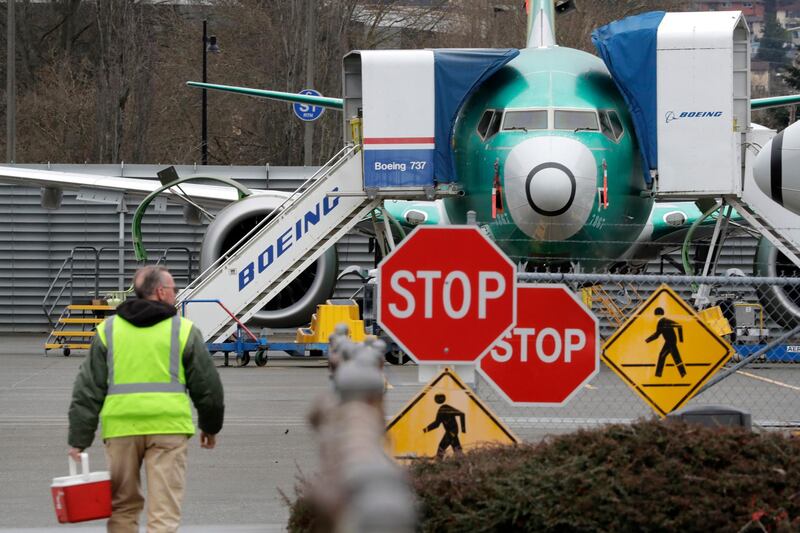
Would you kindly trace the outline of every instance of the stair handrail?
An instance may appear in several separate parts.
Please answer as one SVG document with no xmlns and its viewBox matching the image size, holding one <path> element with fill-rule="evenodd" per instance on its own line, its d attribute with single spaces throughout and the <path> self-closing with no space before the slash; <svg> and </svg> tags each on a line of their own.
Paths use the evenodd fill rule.
<svg viewBox="0 0 800 533">
<path fill-rule="evenodd" d="M 99 250 L 93 246 L 83 245 L 74 247 L 71 251 L 70 258 L 71 258 L 70 265 L 70 279 L 73 280 L 73 288 L 74 286 L 74 262 L 75 264 L 74 256 L 76 251 L 92 251 L 94 254 L 95 263 L 94 270 L 94 296 L 96 299 L 99 295 L 99 273 L 100 267 L 99 254 Z M 70 296 L 71 300 L 75 295 L 71 291 Z"/>
<path fill-rule="evenodd" d="M 64 292 L 67 288 L 72 286 L 72 280 L 67 279 L 61 288 L 53 303 L 49 309 L 47 309 L 45 300 L 42 303 L 42 308 L 45 315 L 48 321 L 49 326 L 51 330 L 55 329 L 56 323 L 52 321 L 51 316 L 55 308 Z"/>
<path fill-rule="evenodd" d="M 98 249 L 93 246 L 77 246 L 72 248 L 68 257 L 64 259 L 61 266 L 49 286 L 42 301 L 42 308 L 50 326 L 53 327 L 51 315 L 63 295 L 64 291 L 68 288 L 70 289 L 70 301 L 74 296 L 74 269 L 75 253 L 79 251 L 89 251 L 93 252 L 95 259 L 94 281 L 95 291 L 95 297 L 97 297 L 99 288 L 99 254 Z M 57 283 L 61 278 L 62 274 L 69 265 L 69 279 L 65 280 L 49 311 L 47 307 L 47 302 L 51 295 Z"/>
<path fill-rule="evenodd" d="M 346 145 L 324 165 L 320 168 L 284 200 L 276 209 L 257 224 L 228 250 L 221 254 L 219 258 L 201 273 L 177 295 L 178 303 L 182 301 L 182 296 L 203 283 L 208 274 L 216 271 L 233 255 L 256 234 L 265 228 L 268 224 L 277 219 L 279 214 L 283 212 L 306 192 L 323 176 L 328 175 L 340 166 L 360 149 L 360 145 Z"/>
<path fill-rule="evenodd" d="M 191 299 L 180 302 L 180 310 L 181 316 L 186 316 L 186 306 L 190 303 L 216 303 L 235 321 L 237 325 L 251 337 L 254 341 L 258 342 L 258 337 L 238 318 L 223 304 L 221 300 L 217 299 Z"/>
<path fill-rule="evenodd" d="M 731 206 L 754 228 L 794 264 L 800 267 L 800 250 L 797 245 L 788 235 L 784 236 L 779 228 L 775 227 L 766 214 L 766 212 L 762 213 L 751 205 L 738 198 L 733 197 L 724 199 Z"/>
<path fill-rule="evenodd" d="M 162 254 L 156 262 L 154 266 L 158 266 L 162 264 L 166 264 L 168 254 L 172 251 L 179 251 L 187 253 L 187 286 L 192 280 L 192 272 L 194 267 L 192 251 L 188 247 L 178 246 L 172 246 L 164 249 Z"/>
<path fill-rule="evenodd" d="M 181 246 L 173 246 L 165 248 L 156 248 L 150 251 L 162 253 L 154 266 L 158 266 L 165 263 L 170 252 L 180 251 L 186 253 L 187 257 L 186 263 L 187 273 L 187 284 L 191 279 L 191 274 L 195 267 L 196 256 L 189 247 Z M 124 246 L 104 246 L 97 250 L 98 260 L 98 281 L 101 276 L 99 276 L 100 269 L 99 265 L 102 261 L 103 252 L 128 252 L 131 248 Z M 111 293 L 131 292 L 127 290 L 108 290 Z M 95 290 L 97 298 L 100 292 L 99 283 Z M 114 275 L 119 276 L 118 270 Z M 122 274 L 125 275 L 124 268 Z M 177 277 L 181 277 L 179 273 Z M 103 292 L 107 291 L 105 288 Z"/>
</svg>

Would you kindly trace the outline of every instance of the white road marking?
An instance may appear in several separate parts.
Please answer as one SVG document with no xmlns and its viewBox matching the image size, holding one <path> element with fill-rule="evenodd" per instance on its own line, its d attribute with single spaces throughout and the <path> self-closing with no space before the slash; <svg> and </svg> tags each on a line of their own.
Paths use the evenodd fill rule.
<svg viewBox="0 0 800 533">
<path fill-rule="evenodd" d="M 747 372 L 739 370 L 737 373 L 750 378 L 758 380 L 775 385 L 787 388 L 796 391 L 800 391 L 800 387 L 799 387 L 768 378 L 760 376 Z"/>
</svg>

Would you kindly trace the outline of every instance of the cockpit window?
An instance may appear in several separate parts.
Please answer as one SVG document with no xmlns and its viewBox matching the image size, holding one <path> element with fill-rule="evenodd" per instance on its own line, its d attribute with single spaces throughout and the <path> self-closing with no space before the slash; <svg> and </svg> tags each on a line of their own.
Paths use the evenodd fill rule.
<svg viewBox="0 0 800 533">
<path fill-rule="evenodd" d="M 616 112 L 614 111 L 609 111 L 608 113 L 611 124 L 614 131 L 615 137 L 618 139 L 623 135 L 624 129 L 620 120 Z"/>
<path fill-rule="evenodd" d="M 593 111 L 556 110 L 554 111 L 554 129 L 561 130 L 572 130 L 576 131 L 580 130 L 599 131 L 597 119 L 597 114 Z"/>
<path fill-rule="evenodd" d="M 494 114 L 494 110 L 486 110 L 482 116 L 479 122 L 477 129 L 479 135 L 484 139 L 492 118 Z"/>
<path fill-rule="evenodd" d="M 503 114 L 502 111 L 495 111 L 486 134 L 485 138 L 487 139 L 491 137 L 496 134 L 499 130 L 502 117 Z"/>
<path fill-rule="evenodd" d="M 611 110 L 607 111 L 602 110 L 598 112 L 600 121 L 601 130 L 604 135 L 615 142 L 622 136 L 623 128 L 616 112 Z"/>
<path fill-rule="evenodd" d="M 506 111 L 502 130 L 540 130 L 548 128 L 547 110 L 522 110 L 520 111 Z"/>
<path fill-rule="evenodd" d="M 598 111 L 599 119 L 600 123 L 601 131 L 604 135 L 613 141 L 616 141 L 616 137 L 610 122 L 608 115 L 606 111 Z"/>
</svg>

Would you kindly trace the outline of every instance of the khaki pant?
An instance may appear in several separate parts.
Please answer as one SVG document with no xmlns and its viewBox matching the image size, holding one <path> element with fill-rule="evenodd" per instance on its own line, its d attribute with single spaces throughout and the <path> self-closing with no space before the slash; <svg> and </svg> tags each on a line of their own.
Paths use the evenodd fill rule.
<svg viewBox="0 0 800 533">
<path fill-rule="evenodd" d="M 180 522 L 182 501 L 184 493 L 188 435 L 147 435 L 113 438 L 105 440 L 105 450 L 110 472 L 112 488 L 112 515 L 107 524 L 107 532 L 112 533 L 139 533 L 139 516 L 143 508 L 144 500 L 141 493 L 140 470 L 144 461 L 147 479 L 147 533 L 164 533 L 177 531 Z"/>
</svg>

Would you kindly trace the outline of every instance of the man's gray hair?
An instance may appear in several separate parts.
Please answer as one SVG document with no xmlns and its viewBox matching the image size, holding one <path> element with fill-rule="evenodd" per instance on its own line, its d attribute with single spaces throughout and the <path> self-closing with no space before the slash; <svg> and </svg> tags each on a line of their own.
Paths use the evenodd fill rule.
<svg viewBox="0 0 800 533">
<path fill-rule="evenodd" d="M 164 285 L 164 274 L 169 272 L 164 266 L 146 266 L 137 270 L 133 278 L 134 290 L 137 297 L 143 299 L 153 296 L 158 288 Z"/>
</svg>

